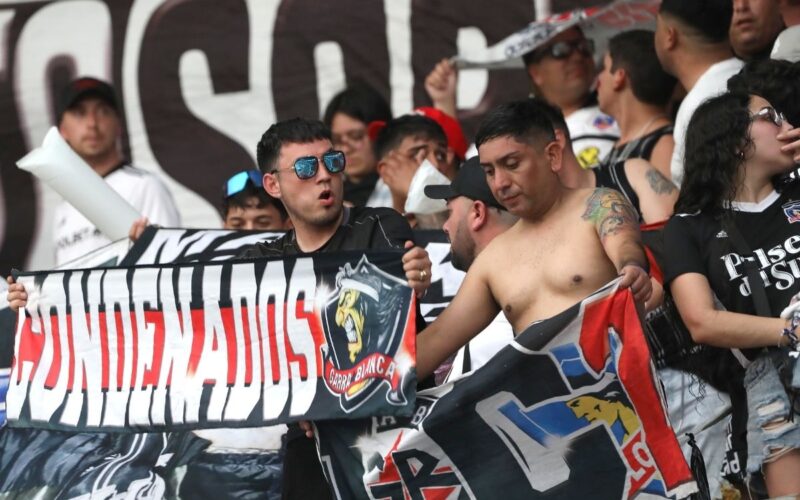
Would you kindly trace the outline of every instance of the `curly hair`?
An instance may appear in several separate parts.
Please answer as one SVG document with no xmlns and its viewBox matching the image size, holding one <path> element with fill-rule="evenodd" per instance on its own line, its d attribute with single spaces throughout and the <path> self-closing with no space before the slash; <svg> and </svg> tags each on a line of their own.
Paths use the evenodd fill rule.
<svg viewBox="0 0 800 500">
<path fill-rule="evenodd" d="M 685 213 L 694 213 L 700 211 L 713 214 L 721 214 L 727 203 L 735 199 L 740 169 L 752 147 L 749 131 L 751 120 L 748 106 L 750 98 L 749 94 L 729 92 L 708 100 L 699 106 L 692 116 L 687 129 L 684 156 L 684 178 L 676 205 L 676 212 Z"/>
<path fill-rule="evenodd" d="M 730 78 L 727 85 L 730 91 L 757 95 L 763 97 L 773 105 L 775 109 L 785 114 L 789 122 L 794 126 L 800 126 L 800 62 L 791 62 L 783 60 L 763 59 L 747 63 L 738 74 Z"/>
</svg>

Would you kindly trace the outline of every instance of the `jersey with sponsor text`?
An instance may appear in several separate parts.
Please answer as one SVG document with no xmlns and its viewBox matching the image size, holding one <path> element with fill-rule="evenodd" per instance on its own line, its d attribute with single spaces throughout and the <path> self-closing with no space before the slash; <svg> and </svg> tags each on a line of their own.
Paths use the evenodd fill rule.
<svg viewBox="0 0 800 500">
<path fill-rule="evenodd" d="M 671 219 L 665 230 L 665 284 L 685 273 L 699 273 L 706 276 L 715 295 L 727 310 L 754 315 L 756 312 L 744 265 L 744 259 L 753 259 L 757 264 L 773 316 L 777 316 L 800 289 L 800 183 L 795 182 L 784 189 L 782 193 L 773 192 L 759 203 L 734 203 L 732 213 L 733 221 L 750 248 L 751 255 L 739 255 L 719 219 L 705 214 L 678 214 Z"/>
</svg>

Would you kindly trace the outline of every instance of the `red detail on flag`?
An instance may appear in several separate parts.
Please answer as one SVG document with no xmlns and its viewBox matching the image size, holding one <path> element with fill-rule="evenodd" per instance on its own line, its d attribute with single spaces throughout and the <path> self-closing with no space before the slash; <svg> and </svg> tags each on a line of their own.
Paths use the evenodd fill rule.
<svg viewBox="0 0 800 500">
<path fill-rule="evenodd" d="M 579 343 L 587 363 L 596 371 L 600 372 L 611 353 L 608 338 L 608 325 L 614 328 L 621 338 L 623 345 L 617 365 L 617 374 L 640 420 L 643 438 L 651 452 L 668 492 L 691 480 L 691 473 L 680 451 L 680 446 L 664 411 L 660 396 L 656 389 L 658 382 L 655 378 L 649 351 L 630 289 L 625 289 L 592 303 L 586 302 Z"/>
</svg>

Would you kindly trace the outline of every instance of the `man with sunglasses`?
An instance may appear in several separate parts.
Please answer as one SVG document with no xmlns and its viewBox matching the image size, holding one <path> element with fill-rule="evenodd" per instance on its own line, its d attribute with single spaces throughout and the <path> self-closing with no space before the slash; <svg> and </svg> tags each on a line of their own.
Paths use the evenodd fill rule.
<svg viewBox="0 0 800 500">
<path fill-rule="evenodd" d="M 606 156 L 620 135 L 614 119 L 598 110 L 592 88 L 596 73 L 593 41 L 586 38 L 580 28 L 574 27 L 559 34 L 545 45 L 522 56 L 533 88 L 533 94 L 546 100 L 562 109 L 572 136 L 575 154 L 584 168 L 595 167 Z M 454 117 L 456 112 L 457 75 L 455 65 L 447 58 L 438 63 L 425 79 L 425 88 L 435 107 Z"/>
<path fill-rule="evenodd" d="M 283 202 L 294 228 L 277 240 L 259 244 L 244 253 L 243 257 L 277 257 L 310 253 L 354 250 L 408 248 L 403 257 L 403 265 L 409 285 L 421 296 L 430 285 L 431 263 L 423 248 L 413 246 L 411 229 L 405 219 L 397 212 L 389 208 L 343 207 L 343 173 L 346 163 L 344 153 L 333 149 L 330 131 L 322 122 L 296 118 L 275 123 L 262 136 L 257 146 L 257 163 L 263 174 L 263 184 L 267 193 Z M 291 425 L 288 430 L 282 488 L 283 498 L 313 499 L 330 497 L 328 486 L 324 478 L 313 440 L 305 438 L 305 433 L 298 425 Z M 418 329 L 424 328 L 424 321 L 418 313 Z"/>
<path fill-rule="evenodd" d="M 263 189 L 262 179 L 263 175 L 259 170 L 245 170 L 237 173 L 227 180 L 224 186 L 222 206 L 223 225 L 224 229 L 245 230 L 285 230 L 292 227 L 285 208 L 280 200 L 272 197 Z"/>
<path fill-rule="evenodd" d="M 596 74 L 593 41 L 586 38 L 580 28 L 574 27 L 559 34 L 544 46 L 522 56 L 534 89 L 534 94 L 561 108 L 565 116 L 573 141 L 573 149 L 582 167 L 587 168 L 597 166 L 612 148 L 619 135 L 619 131 L 613 119 L 599 110 L 592 89 Z"/>
</svg>

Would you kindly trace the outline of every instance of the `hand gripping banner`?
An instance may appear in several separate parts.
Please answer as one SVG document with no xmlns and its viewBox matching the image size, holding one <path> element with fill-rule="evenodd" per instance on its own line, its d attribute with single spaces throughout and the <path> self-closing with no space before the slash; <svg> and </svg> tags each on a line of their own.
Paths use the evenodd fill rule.
<svg viewBox="0 0 800 500">
<path fill-rule="evenodd" d="M 409 415 L 414 405 L 416 312 L 415 294 L 405 283 L 400 250 L 371 253 L 353 252 L 271 260 L 263 259 L 224 262 L 27 273 L 18 276 L 28 292 L 28 304 L 18 319 L 13 366 L 8 387 L 7 412 L 10 425 L 67 430 L 138 431 L 257 426 L 306 419 L 354 418 L 369 415 Z"/>
<path fill-rule="evenodd" d="M 335 495 L 340 499 L 359 498 L 386 499 L 415 498 L 494 499 L 502 491 L 503 499 L 614 499 L 675 497 L 682 498 L 696 491 L 696 485 L 669 424 L 635 306 L 629 290 L 617 290 L 617 280 L 561 314 L 525 329 L 514 341 L 478 370 L 444 385 L 417 393 L 415 414 L 409 418 L 378 416 L 362 420 L 319 422 L 317 426 L 321 461 Z"/>
</svg>

